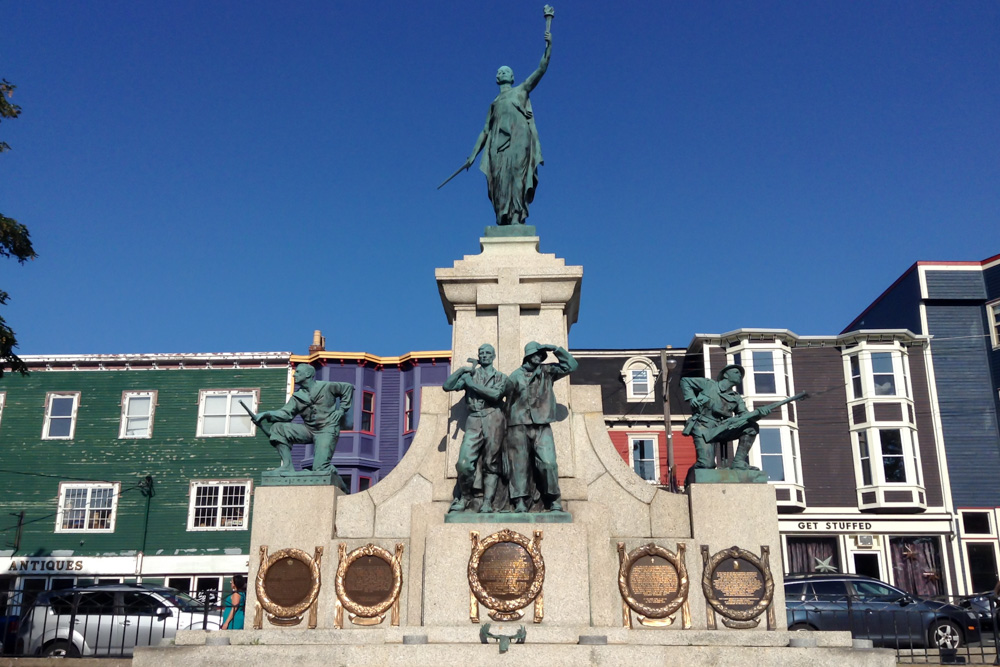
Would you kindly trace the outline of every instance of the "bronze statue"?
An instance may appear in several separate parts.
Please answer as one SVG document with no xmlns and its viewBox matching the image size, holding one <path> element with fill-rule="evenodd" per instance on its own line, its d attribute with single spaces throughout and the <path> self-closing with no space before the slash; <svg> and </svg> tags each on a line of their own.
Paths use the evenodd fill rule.
<svg viewBox="0 0 1000 667">
<path fill-rule="evenodd" d="M 264 429 L 280 457 L 280 465 L 272 471 L 281 475 L 295 475 L 291 459 L 291 445 L 311 442 L 315 444 L 313 472 L 332 471 L 334 482 L 346 493 L 350 492 L 330 461 L 338 441 L 341 429 L 351 425 L 351 411 L 354 387 L 351 383 L 319 381 L 315 380 L 315 368 L 308 364 L 298 364 L 294 374 L 294 380 L 299 387 L 284 406 L 278 410 L 261 412 L 253 417 L 255 422 L 267 425 Z M 292 423 L 292 419 L 299 414 L 303 418 L 303 424 Z"/>
<path fill-rule="evenodd" d="M 683 430 L 683 435 L 692 435 L 695 443 L 697 458 L 694 468 L 711 469 L 716 468 L 714 444 L 738 440 L 738 446 L 731 465 L 733 470 L 758 470 L 749 465 L 749 453 L 759 432 L 756 422 L 782 405 L 806 397 L 805 392 L 749 412 L 742 397 L 735 391 L 745 375 L 745 369 L 737 364 L 730 364 L 722 369 L 715 380 L 697 377 L 682 378 L 680 384 L 683 398 L 689 403 L 692 413 Z"/>
<path fill-rule="evenodd" d="M 504 437 L 506 423 L 503 410 L 503 397 L 508 377 L 494 368 L 495 350 L 491 344 L 482 344 L 478 351 L 478 365 L 471 358 L 472 365 L 459 368 L 445 381 L 443 388 L 447 391 L 459 391 L 464 389 L 468 414 L 456 469 L 458 477 L 458 493 L 448 512 L 461 512 L 468 508 L 477 490 L 482 490 L 483 500 L 478 512 L 494 512 L 493 503 L 501 470 L 501 448 Z"/>
<path fill-rule="evenodd" d="M 533 200 L 537 184 L 537 169 L 543 160 L 529 96 L 546 71 L 550 60 L 552 39 L 550 27 L 554 9 L 546 4 L 544 11 L 546 19 L 545 49 L 538 68 L 520 85 L 513 87 L 514 77 L 511 67 L 503 66 L 497 71 L 496 80 L 501 90 L 490 107 L 485 125 L 464 165 L 442 184 L 439 188 L 460 172 L 469 168 L 479 153 L 483 152 L 479 168 L 487 177 L 488 195 L 495 210 L 497 225 L 524 224 L 528 216 L 528 206 Z"/>
<path fill-rule="evenodd" d="M 578 363 L 568 351 L 560 346 L 530 342 L 525 347 L 522 365 L 509 376 L 507 386 L 507 429 L 504 449 L 510 464 L 509 493 L 516 512 L 527 512 L 530 504 L 529 486 L 533 477 L 546 510 L 562 511 L 555 446 L 550 424 L 556 420 L 557 406 L 553 389 L 554 381 L 571 373 L 578 368 Z M 553 352 L 559 362 L 555 364 L 543 364 L 549 350 Z"/>
</svg>

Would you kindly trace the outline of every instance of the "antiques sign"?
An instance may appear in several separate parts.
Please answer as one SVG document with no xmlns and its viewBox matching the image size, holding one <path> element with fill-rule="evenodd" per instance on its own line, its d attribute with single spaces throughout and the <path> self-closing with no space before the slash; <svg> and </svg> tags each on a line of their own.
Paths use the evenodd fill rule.
<svg viewBox="0 0 1000 667">
<path fill-rule="evenodd" d="M 479 622 L 479 603 L 490 609 L 490 617 L 497 621 L 519 620 L 523 615 L 522 609 L 534 601 L 534 623 L 542 622 L 544 612 L 542 591 L 545 569 L 540 549 L 542 531 L 534 530 L 534 541 L 507 528 L 484 538 L 481 542 L 477 531 L 470 532 L 472 547 L 468 568 L 468 576 L 470 588 L 470 619 L 475 623 Z"/>
<path fill-rule="evenodd" d="M 727 627 L 743 629 L 757 627 L 760 615 L 767 610 L 768 630 L 774 630 L 776 625 L 772 603 L 774 584 L 769 565 L 769 547 L 761 546 L 761 557 L 735 546 L 709 557 L 709 547 L 703 544 L 701 550 L 704 567 L 702 586 L 707 601 L 708 629 L 716 629 L 715 612 L 723 617 L 723 622 Z"/>
<path fill-rule="evenodd" d="M 300 623 L 305 612 L 309 611 L 308 629 L 314 629 L 317 624 L 316 600 L 321 586 L 320 569 L 323 547 L 316 547 L 313 558 L 300 549 L 282 549 L 268 557 L 268 546 L 261 545 L 259 565 L 255 583 L 255 589 L 259 605 L 254 619 L 254 629 L 261 629 L 263 625 L 262 613 L 266 611 L 270 624 L 282 626 L 294 626 Z"/>
<path fill-rule="evenodd" d="M 391 625 L 399 626 L 399 600 L 402 587 L 402 573 L 401 562 L 404 545 L 397 542 L 394 555 L 382 547 L 370 544 L 347 553 L 347 543 L 339 543 L 339 562 L 335 585 L 337 597 L 335 616 L 335 628 L 343 628 L 343 610 L 347 608 L 350 621 L 356 625 L 377 625 L 384 621 L 386 611 L 391 610 Z"/>
<path fill-rule="evenodd" d="M 685 562 L 685 544 L 677 543 L 677 552 L 671 552 L 665 548 L 650 543 L 625 554 L 625 542 L 618 542 L 618 549 L 620 565 L 618 584 L 623 601 L 623 626 L 632 628 L 631 612 L 635 612 L 641 624 L 649 626 L 668 626 L 675 620 L 672 616 L 678 609 L 682 610 L 683 628 L 689 629 L 691 625 L 688 597 L 689 582 Z"/>
</svg>

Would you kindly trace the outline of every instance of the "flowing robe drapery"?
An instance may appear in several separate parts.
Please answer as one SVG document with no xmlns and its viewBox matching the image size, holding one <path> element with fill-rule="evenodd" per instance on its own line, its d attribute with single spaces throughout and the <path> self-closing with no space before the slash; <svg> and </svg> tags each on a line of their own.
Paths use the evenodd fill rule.
<svg viewBox="0 0 1000 667">
<path fill-rule="evenodd" d="M 498 225 L 523 223 L 528 216 L 528 205 L 532 202 L 537 184 L 537 167 L 544 163 L 528 94 L 522 84 L 500 92 L 491 105 L 486 126 L 487 137 L 479 169 L 486 175 L 488 186 L 488 195 L 494 207 Z"/>
</svg>

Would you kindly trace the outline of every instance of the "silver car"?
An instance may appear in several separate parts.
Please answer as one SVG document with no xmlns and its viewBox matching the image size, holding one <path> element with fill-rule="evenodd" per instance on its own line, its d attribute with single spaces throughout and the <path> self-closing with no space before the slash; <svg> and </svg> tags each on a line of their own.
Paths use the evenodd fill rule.
<svg viewBox="0 0 1000 667">
<path fill-rule="evenodd" d="M 19 625 L 17 647 L 19 654 L 30 655 L 77 657 L 81 656 L 132 655 L 135 646 L 156 645 L 175 636 L 178 630 L 195 629 L 218 630 L 222 621 L 220 612 L 175 589 L 138 584 L 115 584 L 51 591 L 40 595 L 22 617 Z"/>
</svg>

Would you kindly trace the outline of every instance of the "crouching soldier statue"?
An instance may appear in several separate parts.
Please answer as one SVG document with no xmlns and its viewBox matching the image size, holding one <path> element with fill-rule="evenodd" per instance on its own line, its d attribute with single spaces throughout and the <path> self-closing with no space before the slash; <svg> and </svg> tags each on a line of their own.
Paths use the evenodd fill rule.
<svg viewBox="0 0 1000 667">
<path fill-rule="evenodd" d="M 350 491 L 331 462 L 342 428 L 350 426 L 352 414 L 351 410 L 354 387 L 351 383 L 319 381 L 315 379 L 315 368 L 308 364 L 300 364 L 296 367 L 294 378 L 298 388 L 284 406 L 277 410 L 260 412 L 253 417 L 255 423 L 259 423 L 280 457 L 280 465 L 270 472 L 280 475 L 296 475 L 291 458 L 291 445 L 296 444 L 314 443 L 313 472 L 332 472 L 333 482 L 346 493 Z M 304 424 L 292 423 L 295 416 L 301 416 Z"/>
<path fill-rule="evenodd" d="M 760 470 L 749 465 L 749 454 L 760 429 L 756 422 L 782 405 L 807 397 L 804 392 L 771 404 L 749 411 L 736 388 L 742 382 L 745 372 L 743 366 L 732 364 L 722 368 L 716 379 L 695 377 L 681 378 L 680 385 L 683 398 L 688 402 L 692 413 L 683 430 L 682 434 L 693 436 L 697 457 L 694 468 L 707 469 L 716 469 L 715 444 L 738 440 L 738 445 L 731 466 L 735 470 Z"/>
</svg>

